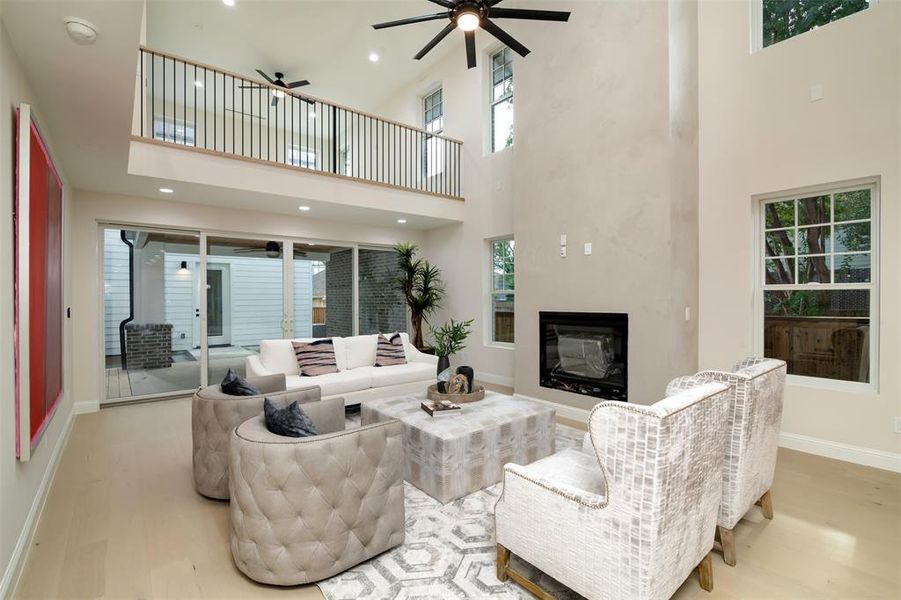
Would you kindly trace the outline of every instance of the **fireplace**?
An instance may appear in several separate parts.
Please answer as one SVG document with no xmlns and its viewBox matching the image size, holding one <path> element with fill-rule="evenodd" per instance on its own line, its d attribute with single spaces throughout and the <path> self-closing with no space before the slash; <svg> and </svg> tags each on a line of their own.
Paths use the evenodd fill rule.
<svg viewBox="0 0 901 600">
<path fill-rule="evenodd" d="M 539 377 L 541 386 L 610 400 L 627 401 L 627 386 L 628 314 L 616 313 L 539 312 L 540 348 L 540 362 Z"/>
</svg>

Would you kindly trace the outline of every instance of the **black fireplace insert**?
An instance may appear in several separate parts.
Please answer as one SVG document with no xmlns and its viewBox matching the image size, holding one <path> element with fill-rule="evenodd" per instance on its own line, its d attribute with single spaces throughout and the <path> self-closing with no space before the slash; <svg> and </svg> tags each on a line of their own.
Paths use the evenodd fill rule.
<svg viewBox="0 0 901 600">
<path fill-rule="evenodd" d="M 627 388 L 628 314 L 618 313 L 543 312 L 539 312 L 540 349 L 540 367 L 539 374 L 541 386 L 610 400 L 627 401 Z"/>
</svg>

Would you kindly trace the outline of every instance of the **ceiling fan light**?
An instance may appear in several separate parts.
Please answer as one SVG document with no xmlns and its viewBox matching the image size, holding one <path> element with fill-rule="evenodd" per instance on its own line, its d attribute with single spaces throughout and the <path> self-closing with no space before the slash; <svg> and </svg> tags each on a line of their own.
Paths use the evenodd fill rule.
<svg viewBox="0 0 901 600">
<path fill-rule="evenodd" d="M 459 13 L 456 18 L 456 23 L 459 29 L 465 32 L 475 31 L 480 25 L 481 20 L 477 12 L 473 10 L 464 10 Z"/>
<path fill-rule="evenodd" d="M 278 98 L 283 98 L 285 95 L 284 91 L 273 89 L 272 91 L 272 95 Z"/>
</svg>

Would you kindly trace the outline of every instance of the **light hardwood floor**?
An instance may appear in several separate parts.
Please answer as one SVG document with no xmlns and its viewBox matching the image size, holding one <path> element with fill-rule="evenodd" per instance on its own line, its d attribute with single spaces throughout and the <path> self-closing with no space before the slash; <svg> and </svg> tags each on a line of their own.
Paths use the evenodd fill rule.
<svg viewBox="0 0 901 600">
<path fill-rule="evenodd" d="M 78 417 L 54 480 L 14 597 L 21 598 L 226 598 L 276 596 L 301 600 L 322 598 L 315 586 L 287 590 L 254 584 L 235 570 L 229 553 L 226 503 L 203 499 L 194 492 L 191 466 L 190 401 L 186 399 L 112 408 Z M 782 449 L 773 490 L 775 520 L 765 521 L 756 507 L 735 530 L 739 565 L 728 568 L 718 554 L 713 557 L 714 592 L 702 592 L 694 574 L 676 594 L 677 598 L 729 599 L 864 598 L 901 599 L 901 475 Z"/>
</svg>

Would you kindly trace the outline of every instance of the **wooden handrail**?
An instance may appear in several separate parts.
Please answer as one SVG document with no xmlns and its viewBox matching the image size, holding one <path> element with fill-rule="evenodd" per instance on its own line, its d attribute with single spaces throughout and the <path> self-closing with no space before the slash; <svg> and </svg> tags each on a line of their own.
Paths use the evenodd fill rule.
<svg viewBox="0 0 901 600">
<path fill-rule="evenodd" d="M 260 86 L 269 88 L 297 98 L 303 101 L 310 101 L 337 108 L 365 117 L 420 133 L 431 138 L 436 138 L 463 145 L 463 141 L 427 131 L 425 129 L 389 119 L 307 94 L 303 94 L 225 69 L 189 59 L 178 55 L 140 45 L 138 49 L 151 55 L 163 57 L 182 62 L 189 65 L 201 68 L 238 79 L 244 80 Z"/>
</svg>

